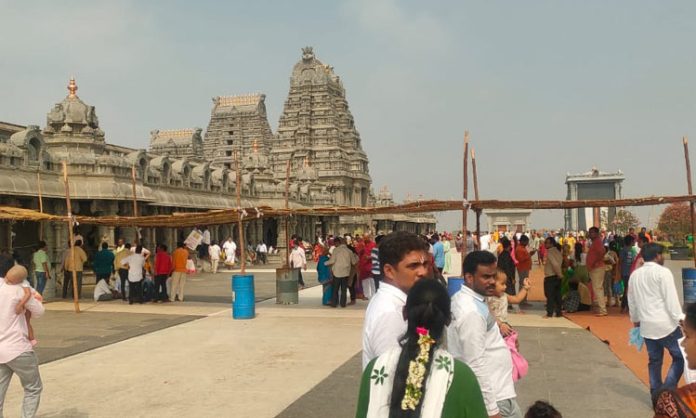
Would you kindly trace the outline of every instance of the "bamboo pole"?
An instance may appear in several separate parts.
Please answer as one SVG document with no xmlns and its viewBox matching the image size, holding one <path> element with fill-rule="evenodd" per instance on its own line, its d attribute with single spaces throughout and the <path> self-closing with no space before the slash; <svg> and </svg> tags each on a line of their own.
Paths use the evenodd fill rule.
<svg viewBox="0 0 696 418">
<path fill-rule="evenodd" d="M 71 204 L 69 180 L 68 182 L 67 164 L 65 160 L 62 162 L 64 186 L 66 198 L 67 216 L 68 231 L 70 246 L 70 256 L 72 260 L 73 269 L 72 274 L 74 308 L 76 313 L 80 313 L 80 310 L 78 294 L 78 284 L 76 267 L 75 246 L 73 231 L 72 213 Z"/>
<path fill-rule="evenodd" d="M 241 174 L 240 153 L 235 150 L 234 155 L 235 153 L 236 177 L 236 192 L 238 215 L 238 223 L 240 251 L 241 263 L 241 267 L 240 274 L 245 274 L 246 270 L 246 253 L 244 237 L 244 229 L 242 219 L 241 194 Z"/>
<path fill-rule="evenodd" d="M 37 170 L 37 183 L 38 195 L 39 209 L 40 213 L 43 213 L 43 207 L 42 190 L 41 181 L 40 170 L 41 169 Z M 39 221 L 39 240 L 43 241 L 44 232 L 43 229 L 44 224 L 43 221 Z"/>
<path fill-rule="evenodd" d="M 137 220 L 138 216 L 137 194 L 136 181 L 136 171 L 135 166 L 133 163 L 131 172 L 132 182 L 132 190 L 133 210 L 133 214 L 134 220 Z M 139 239 L 139 233 L 137 225 L 134 224 L 135 234 L 135 245 L 139 244 L 140 240 Z"/>
<path fill-rule="evenodd" d="M 472 147 L 471 154 L 472 170 L 473 174 L 474 196 L 475 200 L 478 201 L 480 197 L 479 198 L 479 193 L 477 173 L 477 168 L 475 155 L 475 151 Z M 475 211 L 476 215 L 476 240 L 478 244 L 480 250 L 480 219 L 482 211 L 483 210 L 479 209 Z M 463 238 L 466 239 L 466 237 Z"/>
<path fill-rule="evenodd" d="M 288 219 L 289 215 L 284 216 L 284 228 L 285 238 L 286 252 L 283 264 L 283 268 L 289 268 L 289 257 L 290 253 L 289 242 L 289 236 Z M 285 211 L 289 210 L 289 182 L 291 162 L 289 158 L 286 165 L 285 191 Z"/>
<path fill-rule="evenodd" d="M 692 179 L 688 146 L 688 139 L 685 135 L 683 138 L 683 143 L 685 159 L 686 166 L 687 182 L 688 191 L 689 195 L 692 195 Z M 690 203 L 690 217 L 691 223 L 692 245 L 692 251 L 695 247 L 694 242 L 696 239 L 696 225 L 695 206 L 693 200 Z M 696 253 L 694 256 L 694 267 L 696 267 Z"/>
<path fill-rule="evenodd" d="M 462 235 L 465 240 L 461 255 L 462 259 L 462 277 L 464 273 L 464 260 L 467 254 L 466 241 L 467 230 L 468 212 L 469 207 L 468 206 L 468 164 L 469 132 L 466 130 L 464 136 L 463 170 L 463 179 L 462 224 Z"/>
</svg>

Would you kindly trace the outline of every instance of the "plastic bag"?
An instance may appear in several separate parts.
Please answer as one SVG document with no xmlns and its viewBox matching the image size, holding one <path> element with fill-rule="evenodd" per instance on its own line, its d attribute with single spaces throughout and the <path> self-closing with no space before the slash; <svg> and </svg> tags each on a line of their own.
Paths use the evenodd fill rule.
<svg viewBox="0 0 696 418">
<path fill-rule="evenodd" d="M 529 367 L 528 362 L 522 355 L 518 350 L 517 345 L 517 340 L 518 336 L 517 332 L 513 332 L 504 338 L 504 340 L 507 346 L 510 351 L 512 360 L 513 368 L 513 381 L 516 382 L 525 376 L 528 372 Z"/>
<path fill-rule="evenodd" d="M 194 262 L 192 259 L 188 259 L 186 265 L 186 267 L 187 273 L 192 274 L 196 273 L 196 267 Z"/>
<path fill-rule="evenodd" d="M 635 327 L 630 330 L 629 331 L 629 345 L 633 345 L 636 347 L 638 351 L 641 351 L 644 343 L 644 340 L 640 333 L 640 327 Z"/>
</svg>

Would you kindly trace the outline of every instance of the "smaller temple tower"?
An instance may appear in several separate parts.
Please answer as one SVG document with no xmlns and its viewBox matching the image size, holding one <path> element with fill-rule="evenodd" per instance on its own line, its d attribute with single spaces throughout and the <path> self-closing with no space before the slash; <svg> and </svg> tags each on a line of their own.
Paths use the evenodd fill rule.
<svg viewBox="0 0 696 418">
<path fill-rule="evenodd" d="M 224 166 L 229 169 L 234 168 L 234 155 L 235 151 L 240 154 L 240 160 L 245 160 L 253 153 L 259 153 L 265 156 L 269 155 L 271 144 L 272 132 L 267 119 L 264 94 L 249 94 L 233 96 L 220 96 L 213 98 L 213 108 L 211 112 L 211 118 L 204 138 L 204 150 L 205 156 L 211 163 Z"/>
</svg>

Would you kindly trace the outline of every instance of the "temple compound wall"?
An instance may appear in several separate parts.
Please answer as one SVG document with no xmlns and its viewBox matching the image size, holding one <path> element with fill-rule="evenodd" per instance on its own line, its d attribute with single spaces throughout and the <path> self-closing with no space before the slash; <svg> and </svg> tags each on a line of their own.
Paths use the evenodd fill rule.
<svg viewBox="0 0 696 418">
<path fill-rule="evenodd" d="M 339 205 L 370 206 L 394 204 L 391 194 L 384 188 L 376 197 L 372 191 L 367 159 L 345 98 L 345 92 L 333 69 L 317 60 L 311 48 L 304 48 L 302 58 L 293 69 L 288 96 L 276 135 L 271 130 L 267 120 L 264 94 L 215 97 L 207 131 L 197 128 L 151 131 L 148 149 L 135 149 L 107 143 L 94 107 L 83 102 L 77 94 L 77 83 L 70 79 L 67 97 L 48 112 L 44 127 L 0 122 L 0 205 L 30 208 L 53 214 L 66 214 L 65 194 L 61 163 L 67 163 L 73 213 L 91 216 L 113 215 L 134 216 L 133 181 L 134 174 L 138 215 L 155 215 L 236 207 L 237 171 L 243 207 L 285 207 L 286 171 L 289 163 L 288 206 L 294 208 Z M 419 233 L 434 229 L 436 221 L 431 214 L 416 215 L 344 216 L 294 216 L 289 219 L 289 232 L 311 241 L 318 235 L 408 230 Z M 47 241 L 50 258 L 56 265 L 68 244 L 68 232 L 65 223 L 0 222 L 0 248 L 15 250 L 22 260 L 29 260 L 36 242 L 40 239 Z M 137 235 L 145 246 L 164 243 L 171 249 L 191 231 L 186 228 L 147 228 L 141 229 L 80 225 L 76 228 L 85 239 L 85 248 L 90 256 L 104 240 L 113 245 L 119 237 L 134 243 Z M 280 248 L 287 242 L 280 219 L 263 218 L 244 223 L 246 242 L 255 244 L 261 241 Z M 238 239 L 237 225 L 210 226 L 212 240 Z"/>
</svg>

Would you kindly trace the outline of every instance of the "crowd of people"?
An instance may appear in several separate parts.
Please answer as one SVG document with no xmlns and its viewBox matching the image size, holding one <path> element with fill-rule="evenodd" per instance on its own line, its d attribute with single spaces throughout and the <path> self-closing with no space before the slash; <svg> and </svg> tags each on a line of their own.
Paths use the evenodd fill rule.
<svg viewBox="0 0 696 418">
<path fill-rule="evenodd" d="M 533 256 L 544 272 L 547 317 L 594 307 L 597 316 L 606 316 L 608 303 L 627 311 L 641 341 L 646 345 L 649 358 L 650 391 L 657 417 L 689 416 L 696 411 L 696 382 L 676 389 L 685 367 L 696 369 L 696 305 L 688 306 L 683 315 L 670 269 L 663 267 L 665 249 L 645 231 L 618 236 L 592 227 L 585 233 L 534 232 L 527 234 L 461 234 L 433 233 L 421 236 L 401 231 L 373 237 L 369 234 L 319 237 L 309 255 L 317 264 L 318 281 L 323 285 L 323 304 L 330 307 L 345 307 L 369 299 L 362 332 L 362 373 L 356 417 L 562 417 L 548 402 L 536 401 L 524 414 L 517 402 L 516 383 L 526 375 L 529 366 L 520 351 L 516 330 L 508 323 L 508 311 L 524 304 L 532 284 L 529 278 Z M 203 254 L 199 246 L 195 252 L 180 241 L 172 252 L 164 245 L 158 245 L 153 254 L 141 244 L 129 244 L 120 239 L 112 250 L 105 241 L 91 260 L 96 279 L 95 300 L 106 300 L 119 297 L 131 303 L 183 301 L 186 277 L 198 268 L 197 262 L 214 272 L 229 251 L 234 253 L 230 244 L 210 241 Z M 36 410 L 41 391 L 38 363 L 31 347 L 36 343 L 30 320 L 43 314 L 41 294 L 47 281 L 53 279 L 44 241 L 38 244 L 32 260 L 36 288 L 29 285 L 29 270 L 0 256 L 0 303 L 0 324 L 5 331 L 0 336 L 0 393 L 13 373 L 19 374 L 25 387 L 25 411 L 30 417 Z M 81 293 L 83 267 L 87 259 L 79 235 L 65 251 L 59 271 L 63 271 L 63 297 L 70 295 L 73 279 L 77 284 L 76 293 Z M 451 254 L 467 250 L 462 265 L 463 287 L 450 294 L 444 276 L 451 270 Z M 302 271 L 307 269 L 307 245 L 301 237 L 290 237 L 289 265 Z M 661 373 L 664 349 L 672 356 L 672 363 L 664 380 Z M 578 278 L 584 267 L 591 287 Z M 3 338 L 8 332 L 27 336 L 19 339 Z M 298 287 L 306 285 L 300 273 Z"/>
<path fill-rule="evenodd" d="M 381 274 L 379 287 L 366 309 L 362 338 L 362 361 L 363 369 L 356 417 L 561 417 L 560 413 L 550 404 L 540 401 L 532 405 L 524 416 L 516 400 L 515 382 L 525 375 L 527 364 L 519 354 L 512 328 L 490 308 L 488 302 L 493 299 L 504 309 L 509 295 L 505 294 L 508 278 L 493 252 L 474 249 L 466 255 L 463 264 L 464 285 L 451 296 L 438 277 L 441 272 L 436 258 L 438 238 L 428 240 L 407 232 L 395 232 L 381 238 L 378 248 L 378 258 Z M 517 295 L 520 301 L 529 287 L 529 281 L 524 279 L 522 295 Z"/>
<path fill-rule="evenodd" d="M 463 262 L 464 286 L 450 298 L 437 279 L 437 239 L 428 241 L 412 234 L 397 232 L 383 238 L 378 248 L 382 274 L 380 287 L 367 308 L 363 333 L 363 372 L 357 416 L 433 416 L 482 416 L 523 417 L 516 400 L 515 382 L 526 375 L 528 365 L 520 353 L 514 330 L 507 321 L 509 304 L 523 304 L 531 285 L 528 278 L 534 254 L 543 269 L 547 317 L 560 316 L 563 311 L 594 310 L 597 317 L 606 317 L 608 305 L 618 307 L 629 315 L 635 327 L 633 333 L 647 349 L 650 392 L 657 418 L 696 416 L 696 378 L 686 374 L 688 386 L 676 389 L 686 365 L 692 370 L 696 363 L 696 305 L 686 307 L 686 318 L 681 309 L 672 272 L 663 266 L 666 250 L 644 229 L 637 234 L 633 229 L 623 236 L 592 227 L 585 233 L 564 233 L 499 234 L 490 237 L 484 250 L 475 235 L 470 239 L 474 249 L 468 252 Z M 561 416 L 551 405 L 540 400 L 524 416 Z M 666 377 L 661 376 L 665 349 L 672 358 Z M 455 249 L 461 249 L 466 242 L 457 234 Z"/>
<path fill-rule="evenodd" d="M 607 307 L 618 306 L 623 314 L 628 312 L 628 292 L 630 275 L 643 264 L 641 247 L 653 241 L 652 233 L 643 228 L 637 233 L 633 227 L 624 235 L 593 227 L 586 231 L 561 231 L 497 232 L 468 235 L 465 242 L 459 233 L 455 241 L 458 252 L 466 241 L 468 249 L 489 251 L 498 257 L 498 265 L 507 275 L 506 293 L 513 296 L 521 291 L 534 263 L 543 266 L 544 274 L 543 288 L 546 299 L 547 317 L 559 316 L 564 312 L 574 312 L 594 309 L 596 316 L 607 316 Z M 528 305 L 525 297 L 511 308 L 516 311 Z M 444 274 L 453 272 L 445 267 Z"/>
</svg>

